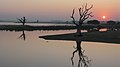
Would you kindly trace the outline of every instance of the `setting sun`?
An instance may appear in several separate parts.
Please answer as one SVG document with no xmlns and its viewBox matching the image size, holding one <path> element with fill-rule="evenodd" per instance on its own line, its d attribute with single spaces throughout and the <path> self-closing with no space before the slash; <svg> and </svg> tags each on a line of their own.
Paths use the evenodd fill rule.
<svg viewBox="0 0 120 67">
<path fill-rule="evenodd" d="M 102 16 L 103 19 L 107 18 L 105 17 L 107 16 Z"/>
</svg>

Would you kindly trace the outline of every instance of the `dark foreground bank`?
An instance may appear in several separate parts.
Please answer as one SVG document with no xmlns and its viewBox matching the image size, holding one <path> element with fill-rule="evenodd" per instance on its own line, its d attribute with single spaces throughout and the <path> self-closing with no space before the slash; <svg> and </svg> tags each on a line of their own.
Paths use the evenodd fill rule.
<svg viewBox="0 0 120 67">
<path fill-rule="evenodd" d="M 83 41 L 94 42 L 98 42 L 109 43 L 113 43 L 120 44 L 120 31 L 107 31 L 105 32 L 89 32 L 83 33 L 82 40 Z M 68 33 L 70 34 L 66 34 L 54 35 L 49 35 L 43 36 L 39 36 L 39 38 L 44 38 L 46 40 L 61 40 L 74 41 L 76 40 L 76 35 L 75 37 L 76 33 Z"/>
</svg>

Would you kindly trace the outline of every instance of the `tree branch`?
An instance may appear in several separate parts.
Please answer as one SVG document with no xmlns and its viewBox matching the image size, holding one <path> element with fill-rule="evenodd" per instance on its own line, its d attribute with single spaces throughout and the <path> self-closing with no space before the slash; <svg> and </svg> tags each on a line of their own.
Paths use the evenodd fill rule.
<svg viewBox="0 0 120 67">
<path fill-rule="evenodd" d="M 72 21 L 77 27 L 78 25 L 75 21 L 74 15 L 75 11 L 75 9 L 73 9 L 72 16 L 70 17 L 74 20 Z"/>
</svg>

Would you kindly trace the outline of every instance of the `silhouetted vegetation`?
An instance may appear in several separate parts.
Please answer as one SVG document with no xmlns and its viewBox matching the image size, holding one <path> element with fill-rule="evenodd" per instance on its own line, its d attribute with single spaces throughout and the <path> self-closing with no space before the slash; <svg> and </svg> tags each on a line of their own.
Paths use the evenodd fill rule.
<svg viewBox="0 0 120 67">
<path fill-rule="evenodd" d="M 110 30 L 115 31 L 115 27 L 116 23 L 115 21 L 107 21 L 107 26 L 108 30 Z"/>
<path fill-rule="evenodd" d="M 99 24 L 101 23 L 97 20 L 91 20 L 87 21 L 88 26 L 89 25 L 94 25 L 98 27 L 92 29 L 88 29 L 88 32 L 99 31 L 99 30 L 101 27 Z"/>
<path fill-rule="evenodd" d="M 40 30 L 70 30 L 78 28 L 75 26 L 69 26 L 65 25 L 61 26 L 35 26 L 23 25 L 25 26 L 21 25 L 0 25 L 0 30 L 4 30 L 8 31 L 6 30 L 11 31 L 21 31 L 26 30 L 27 31 Z M 84 25 L 80 28 L 83 30 L 86 30 L 96 28 L 97 26 L 88 25 Z M 102 28 L 102 27 L 101 26 L 101 28 Z"/>
<path fill-rule="evenodd" d="M 24 17 L 23 17 L 19 19 L 18 19 L 20 23 L 22 23 L 24 26 L 26 22 L 26 18 Z"/>
<path fill-rule="evenodd" d="M 114 21 L 107 21 L 107 24 L 110 25 L 115 25 L 117 23 Z"/>
<path fill-rule="evenodd" d="M 120 25 L 120 21 L 119 21 L 115 24 Z"/>
<path fill-rule="evenodd" d="M 101 23 L 97 20 L 91 20 L 87 21 L 87 24 L 99 25 Z"/>
<path fill-rule="evenodd" d="M 41 30 L 69 30 L 78 29 L 78 26 L 74 25 L 54 25 L 50 26 L 52 25 L 48 26 L 38 26 L 24 25 L 0 25 L 0 30 L 13 31 L 21 31 L 25 30 L 26 31 Z M 94 20 L 93 20 L 87 21 L 90 23 L 88 24 L 81 24 L 83 25 L 79 28 L 81 29 L 77 32 L 82 32 L 80 30 L 87 30 L 87 32 L 92 32 L 99 31 L 99 30 L 104 28 L 108 30 L 106 31 L 119 31 L 120 29 L 120 22 L 110 21 L 103 24 L 101 23 L 102 24 L 98 24 L 98 21 Z M 93 23 L 92 21 L 93 21 L 95 22 Z M 76 22 L 77 24 L 77 21 Z"/>
<path fill-rule="evenodd" d="M 93 16 L 91 15 L 92 13 L 93 12 L 89 12 L 92 7 L 93 9 L 93 5 L 91 5 L 88 9 L 88 5 L 87 4 L 85 5 L 81 7 L 80 7 L 78 11 L 79 11 L 79 19 L 77 23 L 75 17 L 74 19 L 75 10 L 74 8 L 71 16 L 72 20 L 72 21 L 76 26 L 77 30 L 77 34 L 80 35 L 82 35 L 81 32 L 82 25 L 84 21 Z"/>
<path fill-rule="evenodd" d="M 6 30 L 11 31 L 23 31 L 23 30 L 27 31 L 40 30 L 67 30 L 76 29 L 76 27 L 74 26 L 35 26 L 23 25 L 25 26 L 21 25 L 0 25 L 0 30 L 4 30 L 8 31 Z"/>
</svg>

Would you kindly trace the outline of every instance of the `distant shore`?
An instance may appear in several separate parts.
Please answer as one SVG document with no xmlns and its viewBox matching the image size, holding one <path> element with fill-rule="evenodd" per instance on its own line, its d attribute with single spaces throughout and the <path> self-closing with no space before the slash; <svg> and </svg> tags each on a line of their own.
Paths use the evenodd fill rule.
<svg viewBox="0 0 120 67">
<path fill-rule="evenodd" d="M 70 25 L 53 25 L 43 26 L 45 25 L 41 26 L 37 26 L 25 25 L 0 25 L 0 30 L 13 31 L 23 31 L 23 30 L 27 31 L 40 30 L 71 30 L 76 29 L 76 26 Z M 82 26 L 82 30 L 91 29 L 96 28 L 96 26 L 85 25 L 87 26 Z"/>
<path fill-rule="evenodd" d="M 54 25 L 50 26 L 52 25 L 48 26 L 38 26 L 24 25 L 25 26 L 21 25 L 0 25 L 0 30 L 11 31 L 24 31 L 22 30 L 28 31 L 41 30 L 69 30 L 76 29 L 76 27 L 74 26 L 65 26 L 67 25 L 60 26 L 62 25 L 58 26 L 52 26 Z"/>
</svg>

